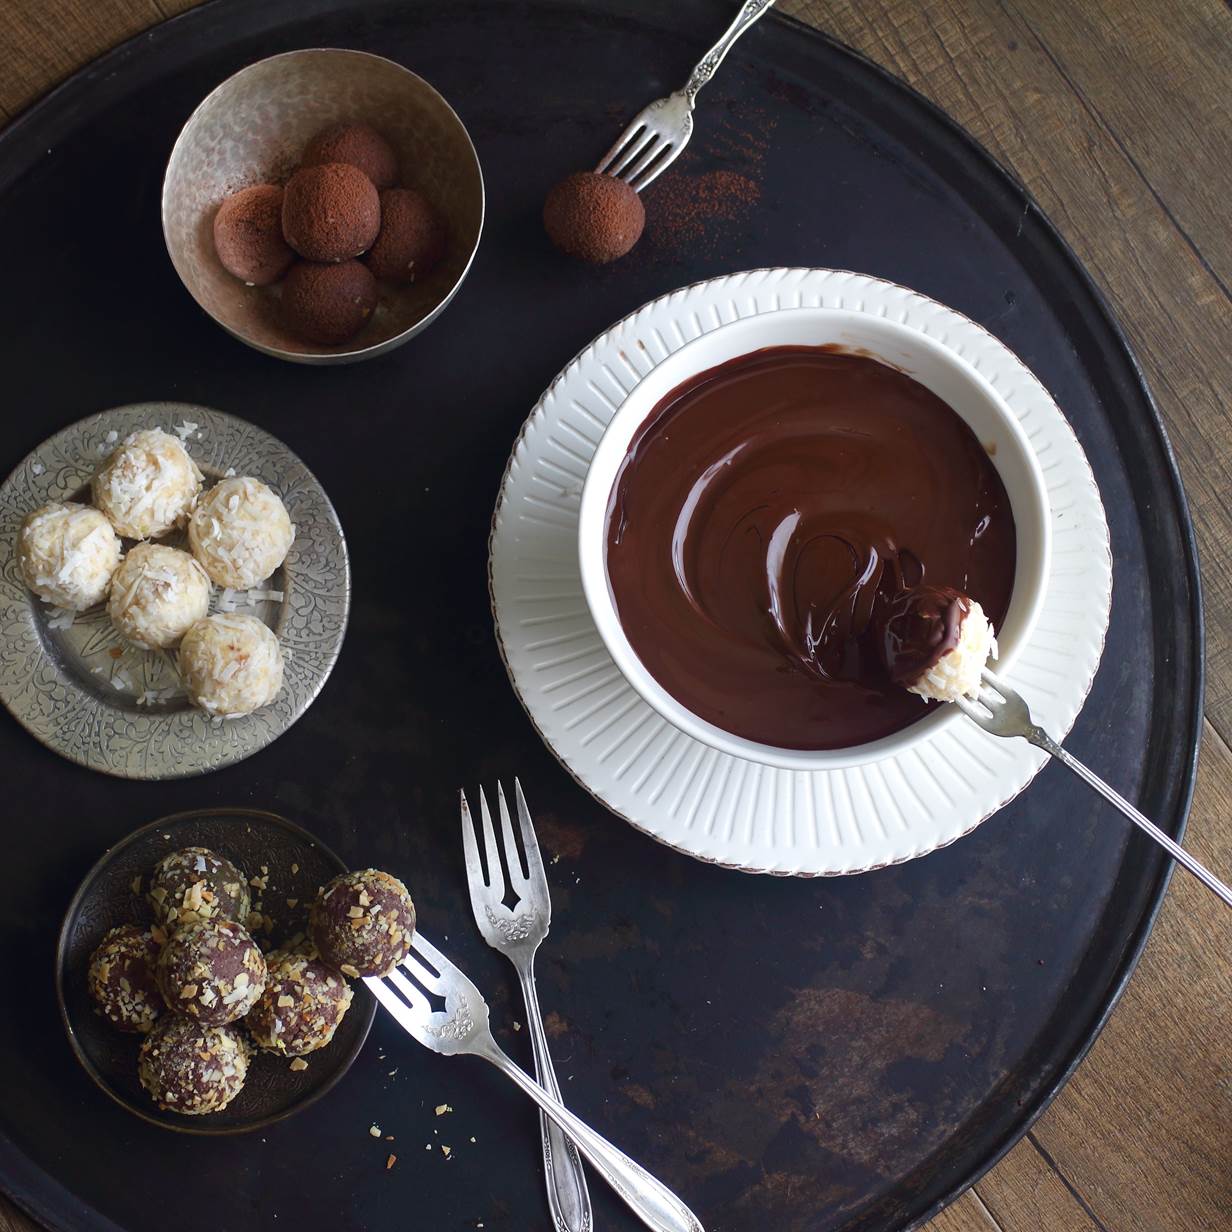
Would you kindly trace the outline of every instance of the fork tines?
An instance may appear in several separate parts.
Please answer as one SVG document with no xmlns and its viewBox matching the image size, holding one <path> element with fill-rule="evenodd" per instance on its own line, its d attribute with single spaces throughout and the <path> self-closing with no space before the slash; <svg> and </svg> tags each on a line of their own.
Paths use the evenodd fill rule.
<svg viewBox="0 0 1232 1232">
<path fill-rule="evenodd" d="M 653 130 L 638 118 L 620 136 L 598 165 L 597 172 L 625 180 L 638 192 L 674 157 L 672 142 Z"/>
</svg>

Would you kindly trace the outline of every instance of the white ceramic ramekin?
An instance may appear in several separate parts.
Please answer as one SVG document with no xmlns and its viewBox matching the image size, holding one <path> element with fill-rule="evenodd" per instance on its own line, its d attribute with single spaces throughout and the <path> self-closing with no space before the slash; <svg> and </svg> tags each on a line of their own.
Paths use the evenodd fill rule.
<svg viewBox="0 0 1232 1232">
<path fill-rule="evenodd" d="M 624 676 L 643 698 L 672 725 L 696 739 L 746 761 L 798 770 L 836 769 L 872 761 L 903 750 L 964 717 L 955 706 L 937 707 L 907 728 L 881 739 L 848 748 L 817 751 L 779 748 L 744 739 L 695 715 L 659 684 L 638 658 L 621 627 L 605 567 L 607 511 L 613 484 L 635 434 L 663 397 L 692 377 L 732 359 L 768 347 L 788 345 L 839 345 L 870 356 L 909 374 L 953 408 L 986 447 L 1008 493 L 1016 529 L 1017 562 L 1010 608 L 998 636 L 1001 668 L 1008 669 L 1031 634 L 1043 600 L 1051 551 L 1051 532 L 1044 476 L 1023 427 L 993 387 L 960 355 L 932 337 L 880 316 L 840 309 L 802 308 L 780 310 L 740 319 L 689 342 L 659 364 L 633 390 L 611 418 L 592 460 L 581 497 L 578 546 L 581 579 L 588 606 L 604 643 Z"/>
</svg>

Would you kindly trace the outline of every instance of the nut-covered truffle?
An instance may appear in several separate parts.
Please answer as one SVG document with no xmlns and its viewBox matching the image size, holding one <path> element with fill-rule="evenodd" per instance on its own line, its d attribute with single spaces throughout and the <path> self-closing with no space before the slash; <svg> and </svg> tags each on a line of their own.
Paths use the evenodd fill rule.
<svg viewBox="0 0 1232 1232">
<path fill-rule="evenodd" d="M 93 503 L 106 515 L 120 536 L 135 539 L 156 538 L 184 524 L 200 489 L 203 477 L 181 441 L 158 428 L 134 432 L 112 452 L 92 479 Z"/>
<path fill-rule="evenodd" d="M 285 559 L 294 539 L 294 529 L 285 506 L 277 494 L 259 480 L 248 476 L 221 480 L 199 500 L 189 522 L 188 535 L 192 552 L 211 579 L 221 586 L 238 590 L 249 588 L 270 577 Z"/>
<path fill-rule="evenodd" d="M 193 623 L 205 617 L 209 606 L 210 580 L 202 566 L 186 552 L 159 544 L 141 543 L 131 548 L 115 574 L 108 604 L 108 615 L 122 637 L 135 644 L 149 649 L 175 646 Z"/>
<path fill-rule="evenodd" d="M 169 939 L 160 956 L 157 968 L 158 986 L 169 1008 L 175 1013 L 209 1025 L 220 1025 L 236 1021 L 249 1011 L 264 990 L 267 974 L 265 958 L 245 927 L 230 920 L 209 920 L 183 927 Z"/>
<path fill-rule="evenodd" d="M 128 924 L 114 928 L 107 933 L 91 957 L 87 977 L 88 989 L 100 1013 L 121 1031 L 144 1034 L 151 1030 L 165 1007 L 157 985 L 155 970 L 160 948 L 159 937 L 166 938 L 161 932 Z"/>
<path fill-rule="evenodd" d="M 593 172 L 578 172 L 568 176 L 551 189 L 546 199 L 543 211 L 544 226 L 552 242 L 566 254 L 594 263 L 607 263 L 626 255 L 640 239 L 645 223 L 645 209 L 638 194 L 625 181 Z"/>
<path fill-rule="evenodd" d="M 214 717 L 235 718 L 249 714 L 272 701 L 282 687 L 283 659 L 277 636 L 255 616 L 235 613 L 218 613 L 195 623 L 184 636 L 178 655 L 180 674 L 190 701 Z"/>
<path fill-rule="evenodd" d="M 324 886 L 310 912 L 309 931 L 313 943 L 324 960 L 351 978 L 385 975 L 409 953 L 416 920 L 415 910 L 408 891 L 401 881 L 384 872 L 368 869 L 339 875 Z"/>
<path fill-rule="evenodd" d="M 154 869 L 147 897 L 157 919 L 170 931 L 207 920 L 228 919 L 243 923 L 250 912 L 250 895 L 245 876 L 231 861 L 203 847 L 187 847 L 172 852 L 161 859 Z"/>
<path fill-rule="evenodd" d="M 221 1111 L 240 1093 L 248 1072 L 249 1046 L 238 1031 L 228 1026 L 210 1026 L 167 1014 L 141 1043 L 138 1072 L 141 1084 L 163 1110 L 189 1115 L 201 1115 Z"/>
<path fill-rule="evenodd" d="M 215 250 L 220 262 L 228 272 L 250 286 L 267 286 L 282 277 L 295 255 L 283 236 L 282 225 L 283 188 L 272 184 L 260 184 L 243 189 L 226 198 L 215 215 L 213 230 Z"/>
<path fill-rule="evenodd" d="M 307 145 L 301 163 L 304 167 L 333 163 L 349 164 L 361 170 L 378 190 L 391 187 L 398 181 L 398 158 L 392 147 L 380 133 L 365 123 L 339 123 L 317 133 Z"/>
<path fill-rule="evenodd" d="M 284 322 L 289 330 L 306 341 L 324 345 L 338 345 L 351 339 L 369 320 L 377 304 L 377 287 L 372 273 L 361 262 L 352 260 L 336 265 L 328 265 L 300 262 L 293 266 L 283 284 L 281 305 Z"/>
<path fill-rule="evenodd" d="M 280 951 L 268 957 L 269 978 L 264 992 L 244 1022 L 259 1048 L 291 1056 L 302 1055 L 326 1046 L 330 1041 L 352 1001 L 353 993 L 343 976 L 312 953 Z"/>
<path fill-rule="evenodd" d="M 285 239 L 297 253 L 311 261 L 328 262 L 344 261 L 364 253 L 375 240 L 380 228 L 380 203 L 378 191 L 364 173 L 348 163 L 327 163 L 322 165 L 302 167 L 291 177 L 284 192 L 282 222 Z"/>
<path fill-rule="evenodd" d="M 411 283 L 431 272 L 444 256 L 448 238 L 447 228 L 441 215 L 423 195 L 412 189 L 394 188 L 381 193 L 381 228 L 371 249 L 365 258 L 368 266 L 377 278 L 398 283 Z"/>
<path fill-rule="evenodd" d="M 83 611 L 102 601 L 107 595 L 120 560 L 121 542 L 107 518 L 97 510 L 80 504 L 57 502 L 42 507 L 24 519 L 19 536 L 18 557 L 23 579 L 33 592 L 45 601 L 73 611 Z"/>
</svg>

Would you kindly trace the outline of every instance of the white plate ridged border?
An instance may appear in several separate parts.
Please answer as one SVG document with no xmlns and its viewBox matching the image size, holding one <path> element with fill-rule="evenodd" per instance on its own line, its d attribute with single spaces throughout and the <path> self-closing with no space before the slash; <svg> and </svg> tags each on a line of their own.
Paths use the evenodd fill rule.
<svg viewBox="0 0 1232 1232">
<path fill-rule="evenodd" d="M 1038 380 L 1008 348 L 970 319 L 908 288 L 857 273 L 820 269 L 761 269 L 708 280 L 653 300 L 598 338 L 554 380 L 525 423 L 507 468 L 494 515 L 490 544 L 489 579 L 497 639 L 515 690 L 541 736 L 571 774 L 604 805 L 653 837 L 696 858 L 747 871 L 810 876 L 856 873 L 915 858 L 955 841 L 1016 796 L 1043 766 L 1045 757 L 1023 741 L 1000 741 L 970 724 L 956 724 L 891 758 L 835 771 L 796 771 L 765 766 L 719 752 L 677 731 L 648 706 L 624 679 L 599 638 L 583 596 L 577 562 L 577 506 L 591 456 L 613 412 L 636 383 L 669 354 L 701 334 L 748 315 L 798 307 L 841 308 L 885 316 L 921 332 L 961 355 L 993 385 L 1018 418 L 1036 451 L 1047 483 L 1054 547 L 1045 601 L 1034 633 L 1008 676 L 1030 701 L 1037 720 L 1058 737 L 1068 732 L 1085 700 L 1101 656 L 1111 603 L 1111 560 L 1106 519 L 1091 469 L 1068 422 Z"/>
</svg>

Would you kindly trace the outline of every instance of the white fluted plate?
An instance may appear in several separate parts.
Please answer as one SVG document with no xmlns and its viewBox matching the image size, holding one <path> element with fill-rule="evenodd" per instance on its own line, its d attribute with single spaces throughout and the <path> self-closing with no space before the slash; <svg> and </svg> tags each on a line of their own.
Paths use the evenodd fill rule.
<svg viewBox="0 0 1232 1232">
<path fill-rule="evenodd" d="M 1058 738 L 1069 731 L 1087 695 L 1102 652 L 1111 603 L 1111 562 L 1107 522 L 1089 464 L 1069 424 L 1042 385 L 1009 349 L 970 319 L 912 290 L 862 274 L 820 269 L 754 270 L 702 282 L 652 301 L 594 341 L 557 377 L 531 413 L 511 456 L 495 510 L 490 545 L 490 587 L 497 637 L 514 688 L 543 739 L 573 776 L 607 807 L 656 839 L 703 860 L 748 871 L 809 876 L 856 873 L 915 858 L 962 837 L 1022 791 L 1044 764 L 1045 756 L 1022 741 L 999 741 L 970 723 L 955 724 L 881 761 L 838 770 L 799 771 L 763 766 L 719 752 L 673 728 L 645 703 L 622 676 L 598 635 L 582 593 L 577 556 L 577 508 L 590 459 L 610 417 L 633 387 L 666 356 L 705 332 L 752 314 L 802 307 L 842 308 L 884 316 L 919 331 L 961 355 L 995 387 L 1027 432 L 1047 482 L 1054 546 L 1046 596 L 1035 631 L 1006 676 L 1028 699 L 1037 720 Z"/>
</svg>

